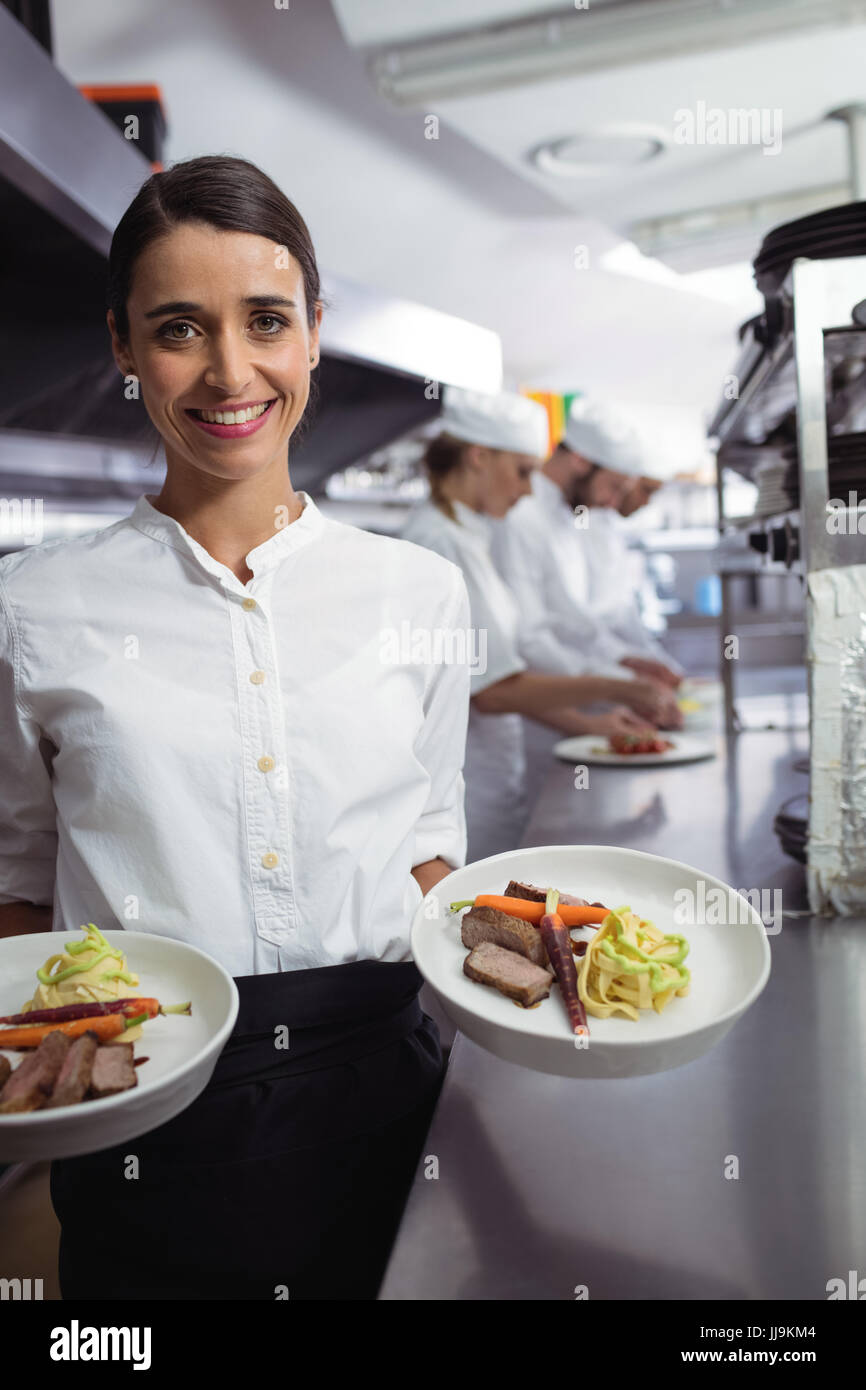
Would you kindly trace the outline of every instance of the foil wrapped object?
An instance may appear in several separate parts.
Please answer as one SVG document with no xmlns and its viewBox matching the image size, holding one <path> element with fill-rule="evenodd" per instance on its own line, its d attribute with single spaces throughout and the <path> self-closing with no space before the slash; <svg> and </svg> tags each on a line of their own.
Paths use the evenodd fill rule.
<svg viewBox="0 0 866 1390">
<path fill-rule="evenodd" d="M 866 908 L 866 565 L 813 572 L 809 577 L 807 604 L 811 739 L 810 762 L 811 781 L 808 851 L 809 901 L 813 911 L 859 916 Z"/>
</svg>

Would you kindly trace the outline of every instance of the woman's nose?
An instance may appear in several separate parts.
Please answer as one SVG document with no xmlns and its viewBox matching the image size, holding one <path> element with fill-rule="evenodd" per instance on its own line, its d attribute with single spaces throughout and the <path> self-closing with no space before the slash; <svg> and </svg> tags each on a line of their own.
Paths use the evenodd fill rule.
<svg viewBox="0 0 866 1390">
<path fill-rule="evenodd" d="M 229 395 L 237 395 L 251 378 L 246 346 L 231 335 L 225 335 L 211 340 L 209 362 L 204 374 L 206 384 L 215 388 Z"/>
</svg>

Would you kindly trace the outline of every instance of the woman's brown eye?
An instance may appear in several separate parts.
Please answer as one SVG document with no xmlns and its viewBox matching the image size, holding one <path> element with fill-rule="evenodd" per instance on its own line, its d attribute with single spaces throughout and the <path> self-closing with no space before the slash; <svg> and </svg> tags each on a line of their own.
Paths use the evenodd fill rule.
<svg viewBox="0 0 866 1390">
<path fill-rule="evenodd" d="M 174 330 L 179 329 L 187 329 L 191 327 L 188 323 L 178 321 L 162 326 L 159 331 L 159 335 L 174 339 L 176 341 L 187 341 L 186 334 L 182 337 L 176 336 Z"/>
<path fill-rule="evenodd" d="M 264 330 L 265 332 L 274 334 L 287 326 L 286 322 L 276 316 L 268 314 L 258 315 L 257 321 L 260 325 L 263 321 L 274 325 L 274 328 Z"/>
</svg>

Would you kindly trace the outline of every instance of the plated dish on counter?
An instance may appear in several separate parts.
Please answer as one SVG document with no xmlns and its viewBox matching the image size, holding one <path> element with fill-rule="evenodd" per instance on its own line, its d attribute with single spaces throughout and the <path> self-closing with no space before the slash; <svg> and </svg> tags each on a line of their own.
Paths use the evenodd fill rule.
<svg viewBox="0 0 866 1390">
<path fill-rule="evenodd" d="M 195 948 L 169 938 L 129 931 L 103 931 L 90 922 L 79 938 L 73 933 L 39 933 L 0 940 L 0 1161 L 35 1161 L 96 1151 L 142 1133 L 171 1118 L 192 1101 L 205 1086 L 237 1016 L 237 990 L 233 979 L 212 959 Z"/>
<path fill-rule="evenodd" d="M 428 893 L 416 912 L 412 930 L 412 956 L 456 1027 L 473 1041 L 506 1060 L 554 1074 L 577 1077 L 629 1077 L 660 1071 L 695 1060 L 721 1039 L 762 991 L 769 974 L 770 956 L 765 927 L 755 909 L 735 894 L 736 921 L 722 925 L 694 920 L 713 886 L 730 895 L 727 886 L 689 866 L 638 851 L 599 846 L 552 846 L 495 856 L 452 872 Z"/>
<path fill-rule="evenodd" d="M 707 738 L 680 732 L 660 733 L 656 730 L 648 730 L 646 734 L 640 733 L 602 738 L 597 735 L 584 735 L 563 740 L 554 745 L 556 758 L 577 764 L 598 764 L 612 766 L 651 766 L 683 763 L 716 757 L 716 747 Z"/>
</svg>

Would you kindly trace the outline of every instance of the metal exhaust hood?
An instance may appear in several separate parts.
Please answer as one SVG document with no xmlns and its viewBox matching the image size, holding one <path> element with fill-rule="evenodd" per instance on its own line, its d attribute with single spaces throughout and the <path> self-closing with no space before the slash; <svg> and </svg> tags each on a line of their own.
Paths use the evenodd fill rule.
<svg viewBox="0 0 866 1390">
<path fill-rule="evenodd" d="M 8 496 L 33 492 L 35 479 L 20 463 L 27 451 L 13 446 L 42 439 L 48 447 L 90 441 L 93 449 L 71 448 L 52 488 L 43 477 L 45 495 L 56 492 L 67 502 L 126 497 L 153 490 L 154 471 L 147 466 L 158 440 L 141 403 L 124 400 L 121 377 L 112 358 L 105 320 L 105 268 L 113 229 L 138 187 L 151 174 L 151 163 L 55 68 L 50 56 L 4 6 L 0 5 L 0 287 L 4 312 L 0 325 L 0 487 Z M 382 295 L 322 271 L 323 289 L 331 305 L 322 325 L 318 404 L 298 444 L 291 449 L 293 484 L 315 493 L 327 477 L 437 415 L 440 404 L 427 384 L 439 382 L 495 392 L 502 381 L 501 345 L 495 332 L 417 304 Z M 99 463 L 114 449 L 124 451 L 124 468 L 114 469 Z"/>
</svg>

